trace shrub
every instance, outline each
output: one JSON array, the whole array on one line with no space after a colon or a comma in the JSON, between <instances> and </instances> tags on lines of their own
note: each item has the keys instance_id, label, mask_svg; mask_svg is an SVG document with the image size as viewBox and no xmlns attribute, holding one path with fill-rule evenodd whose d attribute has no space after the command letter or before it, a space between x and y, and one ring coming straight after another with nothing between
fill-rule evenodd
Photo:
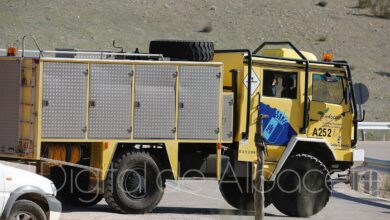
<instances>
[{"instance_id":1,"label":"shrub","mask_svg":"<svg viewBox=\"0 0 390 220\"><path fill-rule=\"evenodd\" d=\"M390 0L359 0L358 3L357 7L362 9L367 8L369 8L372 14L377 17L388 18L390 18Z\"/></svg>"},{"instance_id":2,"label":"shrub","mask_svg":"<svg viewBox=\"0 0 390 220\"><path fill-rule=\"evenodd\" d=\"M371 5L372 0L360 0L358 1L358 5L357 7L362 9L370 7Z\"/></svg>"},{"instance_id":3,"label":"shrub","mask_svg":"<svg viewBox=\"0 0 390 220\"><path fill-rule=\"evenodd\" d=\"M318 41L323 42L327 41L327 36L325 35L320 36L317 40Z\"/></svg>"},{"instance_id":4,"label":"shrub","mask_svg":"<svg viewBox=\"0 0 390 220\"><path fill-rule=\"evenodd\" d=\"M326 2L328 1L320 1L320 3L319 1L317 5L321 7L326 7L328 3Z\"/></svg>"}]
</instances>

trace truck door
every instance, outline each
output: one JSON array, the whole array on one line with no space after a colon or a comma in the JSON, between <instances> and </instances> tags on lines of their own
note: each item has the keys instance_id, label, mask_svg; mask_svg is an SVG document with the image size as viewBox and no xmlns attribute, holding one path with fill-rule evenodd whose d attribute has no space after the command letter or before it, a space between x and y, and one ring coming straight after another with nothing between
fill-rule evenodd
<instances>
[{"instance_id":1,"label":"truck door","mask_svg":"<svg viewBox=\"0 0 390 220\"><path fill-rule=\"evenodd\" d=\"M263 122L263 134L267 144L272 145L286 146L291 137L292 136L297 134L299 127L300 94L300 90L298 85L300 80L298 80L301 75L301 70L293 69L290 70L264 67L260 69L261 71L261 94L260 113L269 116Z\"/></svg>"},{"instance_id":2,"label":"truck door","mask_svg":"<svg viewBox=\"0 0 390 220\"><path fill-rule=\"evenodd\" d=\"M346 97L347 91L346 93L347 84L343 73L335 72L318 71L310 73L309 85L309 96L311 94L311 99L309 107L309 118L308 137L319 138L326 139L329 144L333 147L349 147L351 143L351 130L352 114L350 106Z\"/></svg>"},{"instance_id":3,"label":"truck door","mask_svg":"<svg viewBox=\"0 0 390 220\"><path fill-rule=\"evenodd\" d=\"M17 59L12 60L10 59L0 59L0 154L13 154L18 151L19 147L19 137L20 108L21 84L20 61Z\"/></svg>"},{"instance_id":4,"label":"truck door","mask_svg":"<svg viewBox=\"0 0 390 220\"><path fill-rule=\"evenodd\" d=\"M43 66L44 70L43 81L42 126L42 138L85 138L86 132L86 110L87 72L88 74L87 64L83 63L50 62L45 62Z\"/></svg>"}]
</instances>

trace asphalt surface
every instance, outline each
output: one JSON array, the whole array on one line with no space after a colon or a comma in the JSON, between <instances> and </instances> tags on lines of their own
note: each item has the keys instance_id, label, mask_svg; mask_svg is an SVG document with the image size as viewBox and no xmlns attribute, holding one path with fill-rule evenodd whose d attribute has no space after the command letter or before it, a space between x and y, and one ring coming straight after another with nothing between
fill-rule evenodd
<instances>
[{"instance_id":1,"label":"asphalt surface","mask_svg":"<svg viewBox=\"0 0 390 220\"><path fill-rule=\"evenodd\" d=\"M237 219L241 220L254 219L253 212L238 211L225 202L219 191L217 182L210 180L186 180L184 181L171 181L167 183L167 187L162 200L158 206L153 212L142 215L129 215L115 213L105 202L104 199L98 204L92 207L86 208L65 206L61 215L61 220L79 220L83 219L106 220L137 219L143 220L178 219ZM335 185L329 203L321 212L309 218L310 219L328 220L341 219L365 220L370 219L390 219L390 200L386 200L359 193L350 189L349 185L340 183ZM385 160L390 160L390 146L389 142L360 142L358 148L365 149L367 157ZM271 205L265 209L266 215L266 219L295 219L286 216L281 213ZM35 167L1 161L0 162L23 169L35 172Z\"/></svg>"},{"instance_id":2,"label":"asphalt surface","mask_svg":"<svg viewBox=\"0 0 390 220\"><path fill-rule=\"evenodd\" d=\"M84 208L64 207L60 220L78 220L83 219L106 220L133 219L150 220L170 219L168 220L179 219L237 219L241 220L254 219L253 212L241 212L233 208L225 202L219 192L217 182L208 180L203 181L197 180L185 180L187 181L169 182L162 200L156 209L151 213L140 215L127 215L115 213L103 200L97 205L89 208ZM338 183L335 187L329 202L327 206L320 212L316 215L308 219L322 219L326 220L343 219L365 220L370 219L390 219L390 201L376 198L353 191L348 186L343 183ZM295 218L286 217L271 205L265 209L266 215L266 219L293 219Z\"/></svg>"},{"instance_id":3,"label":"asphalt surface","mask_svg":"<svg viewBox=\"0 0 390 220\"><path fill-rule=\"evenodd\" d=\"M254 219L253 212L244 212L236 210L224 201L219 191L217 182L208 180L203 181L195 180L187 180L185 181L169 182L165 191L164 197L156 209L151 213L140 215L125 215L116 213L105 203L104 199L98 204L89 208L64 207L60 220L78 220L83 219L106 220L137 219L143 220L178 219L234 219L245 220ZM390 201L362 194L358 192L351 190L349 186L342 183L335 185L328 205L320 212L308 219L328 220L349 219L357 220L378 219L390 219ZM358 148L365 149L366 157L368 157L385 160L390 160L390 142L359 142ZM296 219L285 216L281 213L272 205L265 209L266 215L266 219Z\"/></svg>"}]
</instances>

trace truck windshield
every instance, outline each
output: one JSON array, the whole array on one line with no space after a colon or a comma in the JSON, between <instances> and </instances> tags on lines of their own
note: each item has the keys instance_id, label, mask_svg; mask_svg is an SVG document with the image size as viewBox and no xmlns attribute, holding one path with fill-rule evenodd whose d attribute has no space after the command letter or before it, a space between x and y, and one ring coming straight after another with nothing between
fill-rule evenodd
<instances>
[{"instance_id":1,"label":"truck windshield","mask_svg":"<svg viewBox=\"0 0 390 220\"><path fill-rule=\"evenodd\" d=\"M343 101L344 97L344 92L343 77L339 76L335 76L333 81L327 81L323 73L319 73L317 74L313 74L312 81L312 96L314 101L316 101L335 104L339 104Z\"/></svg>"}]
</instances>

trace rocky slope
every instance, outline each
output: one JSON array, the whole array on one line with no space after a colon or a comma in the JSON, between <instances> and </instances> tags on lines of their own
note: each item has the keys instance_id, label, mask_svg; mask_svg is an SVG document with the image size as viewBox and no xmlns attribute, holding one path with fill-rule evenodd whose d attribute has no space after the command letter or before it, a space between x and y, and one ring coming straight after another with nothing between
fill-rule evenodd
<instances>
[{"instance_id":1,"label":"rocky slope","mask_svg":"<svg viewBox=\"0 0 390 220\"><path fill-rule=\"evenodd\" d=\"M5 47L7 43L12 42L24 35L34 36L42 48L48 49L61 48L111 49L111 44L114 39L128 51L138 48L142 51L147 51L149 41L155 39L190 39L215 41L217 48L248 48L253 49L266 40L288 40L293 42L301 49L313 52L319 56L326 50L332 50L336 59L346 59L352 64L355 81L367 84L372 95L366 106L368 120L390 121L390 20L373 17L369 11L356 8L357 0L328 0L326 7L320 7L317 0L248 0L244 1L192 0L116 0L112 1L98 0L83 1L79 0L0 0L0 47ZM206 26L210 26L208 32L198 32ZM34 49L31 43L28 49Z\"/></svg>"}]
</instances>

